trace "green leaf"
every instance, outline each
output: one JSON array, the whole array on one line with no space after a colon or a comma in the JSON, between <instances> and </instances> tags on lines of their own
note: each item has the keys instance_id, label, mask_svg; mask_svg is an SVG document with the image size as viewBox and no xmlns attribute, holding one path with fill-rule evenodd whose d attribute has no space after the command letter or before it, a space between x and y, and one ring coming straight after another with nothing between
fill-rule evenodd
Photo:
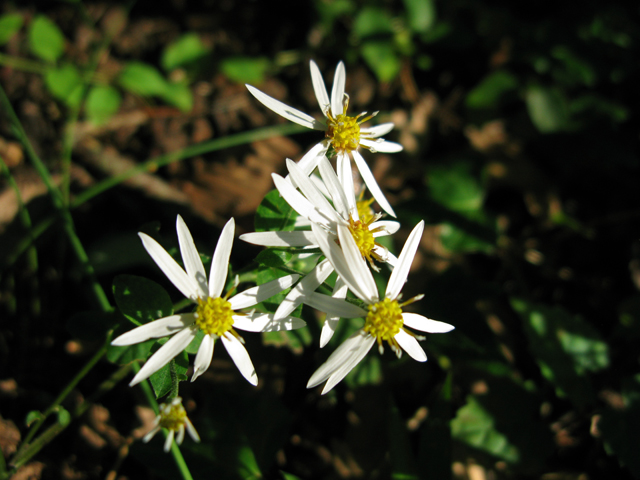
<instances>
[{"instance_id":1,"label":"green leaf","mask_svg":"<svg viewBox=\"0 0 640 480\"><path fill-rule=\"evenodd\" d=\"M123 318L114 312L92 311L86 311L73 315L67 322L66 327L70 334L76 338L83 341L97 341L104 340L106 334L112 328Z\"/></svg>"},{"instance_id":2,"label":"green leaf","mask_svg":"<svg viewBox=\"0 0 640 480\"><path fill-rule=\"evenodd\" d=\"M433 27L437 19L436 9L434 0L404 0L408 22L412 30L417 33L426 33Z\"/></svg>"},{"instance_id":3,"label":"green leaf","mask_svg":"<svg viewBox=\"0 0 640 480\"><path fill-rule=\"evenodd\" d=\"M352 29L352 34L361 39L376 35L391 35L393 32L393 25L392 25L390 12L381 8L368 6L361 9L354 21Z\"/></svg>"},{"instance_id":4,"label":"green leaf","mask_svg":"<svg viewBox=\"0 0 640 480\"><path fill-rule=\"evenodd\" d=\"M109 85L103 85L92 87L88 94L85 106L87 115L92 123L96 125L100 125L106 123L119 109L121 101L121 96L117 89Z\"/></svg>"},{"instance_id":5,"label":"green leaf","mask_svg":"<svg viewBox=\"0 0 640 480\"><path fill-rule=\"evenodd\" d=\"M25 419L25 424L28 428L29 427L35 422L40 420L43 418L43 414L39 411L35 410L29 411Z\"/></svg>"},{"instance_id":6,"label":"green leaf","mask_svg":"<svg viewBox=\"0 0 640 480\"><path fill-rule=\"evenodd\" d=\"M163 100L184 112L189 112L193 107L193 96L189 86L183 83L167 83L164 92L159 95Z\"/></svg>"},{"instance_id":7,"label":"green leaf","mask_svg":"<svg viewBox=\"0 0 640 480\"><path fill-rule=\"evenodd\" d=\"M262 332L263 345L269 345L280 348L284 347L289 349L295 354L302 354L305 348L311 345L313 338L308 328L302 328L297 330L287 331ZM302 306L300 306L290 315L299 317Z\"/></svg>"},{"instance_id":8,"label":"green leaf","mask_svg":"<svg viewBox=\"0 0 640 480\"><path fill-rule=\"evenodd\" d=\"M532 122L541 133L551 133L566 130L569 126L569 112L566 98L560 89L535 85L528 88L526 92L526 103L528 112Z\"/></svg>"},{"instance_id":9,"label":"green leaf","mask_svg":"<svg viewBox=\"0 0 640 480\"><path fill-rule=\"evenodd\" d=\"M120 365L125 365L137 360L144 361L150 356L151 349L156 343L156 339L152 339L145 342L129 346L118 346L110 345L106 354L106 358L111 362ZM124 333L122 330L119 334Z\"/></svg>"},{"instance_id":10,"label":"green leaf","mask_svg":"<svg viewBox=\"0 0 640 480\"><path fill-rule=\"evenodd\" d=\"M494 108L498 106L498 102L506 93L515 91L518 86L518 81L516 77L509 72L502 70L498 70L488 75L474 88L468 93L465 101L467 108L478 109Z\"/></svg>"},{"instance_id":11,"label":"green leaf","mask_svg":"<svg viewBox=\"0 0 640 480\"><path fill-rule=\"evenodd\" d=\"M113 287L113 291L116 303L121 312L131 321L136 325L147 323L153 320L171 315L173 312L173 306L170 298L166 291L158 284L145 278L131 275L120 275L114 278Z\"/></svg>"},{"instance_id":12,"label":"green leaf","mask_svg":"<svg viewBox=\"0 0 640 480\"><path fill-rule=\"evenodd\" d=\"M179 382L187 380L187 372L189 365L188 355L184 352L180 352L173 360L150 376L149 379L157 399L158 399L168 394L173 390L177 391Z\"/></svg>"},{"instance_id":13,"label":"green leaf","mask_svg":"<svg viewBox=\"0 0 640 480\"><path fill-rule=\"evenodd\" d=\"M63 426L67 426L71 421L71 414L63 407L59 405L59 406L56 407L57 419L59 424Z\"/></svg>"},{"instance_id":14,"label":"green leaf","mask_svg":"<svg viewBox=\"0 0 640 480\"><path fill-rule=\"evenodd\" d=\"M401 67L401 61L399 56L395 49L391 40L373 40L363 43L361 52L365 61L381 82L389 82L395 79L399 72Z\"/></svg>"},{"instance_id":15,"label":"green leaf","mask_svg":"<svg viewBox=\"0 0 640 480\"><path fill-rule=\"evenodd\" d=\"M22 27L23 23L23 16L18 13L11 13L0 16L0 45L3 45L9 41L18 30Z\"/></svg>"},{"instance_id":16,"label":"green leaf","mask_svg":"<svg viewBox=\"0 0 640 480\"><path fill-rule=\"evenodd\" d=\"M140 62L130 62L125 67L120 74L118 78L119 84L126 90L138 95L147 96L157 96L161 97L166 94L168 88L168 83L158 70L148 64Z\"/></svg>"},{"instance_id":17,"label":"green leaf","mask_svg":"<svg viewBox=\"0 0 640 480\"><path fill-rule=\"evenodd\" d=\"M255 260L260 264L267 267L271 267L278 268L286 266L290 262L294 255L288 250L275 248L267 248L259 253Z\"/></svg>"},{"instance_id":18,"label":"green leaf","mask_svg":"<svg viewBox=\"0 0 640 480\"><path fill-rule=\"evenodd\" d=\"M222 72L232 81L243 84L244 83L259 84L263 82L266 72L269 67L269 61L264 57L254 57L236 56L222 60L220 67Z\"/></svg>"},{"instance_id":19,"label":"green leaf","mask_svg":"<svg viewBox=\"0 0 640 480\"><path fill-rule=\"evenodd\" d=\"M366 356L361 362L354 366L347 376L345 378L345 383L351 388L368 385L379 385L382 381L382 369L379 355L372 354Z\"/></svg>"},{"instance_id":20,"label":"green leaf","mask_svg":"<svg viewBox=\"0 0 640 480\"><path fill-rule=\"evenodd\" d=\"M60 67L48 70L45 75L45 83L47 87L56 98L68 106L73 107L78 107L81 101L84 88L83 80L78 70L71 63Z\"/></svg>"},{"instance_id":21,"label":"green leaf","mask_svg":"<svg viewBox=\"0 0 640 480\"><path fill-rule=\"evenodd\" d=\"M429 169L428 180L431 197L439 203L457 212L462 213L476 212L482 209L484 198L484 190L473 171L474 166L471 161L465 159L433 167Z\"/></svg>"},{"instance_id":22,"label":"green leaf","mask_svg":"<svg viewBox=\"0 0 640 480\"><path fill-rule=\"evenodd\" d=\"M209 50L202 42L197 34L193 33L187 33L166 47L162 55L161 64L166 71L170 71L180 67L184 67L201 60L209 54Z\"/></svg>"},{"instance_id":23,"label":"green leaf","mask_svg":"<svg viewBox=\"0 0 640 480\"><path fill-rule=\"evenodd\" d=\"M291 207L280 195L276 188L265 196L257 209L255 217L255 229L257 232L266 231L271 231L292 230L294 225L297 214Z\"/></svg>"},{"instance_id":24,"label":"green leaf","mask_svg":"<svg viewBox=\"0 0 640 480\"><path fill-rule=\"evenodd\" d=\"M60 29L47 17L43 15L37 15L31 23L28 34L30 49L33 54L42 59L49 62L55 62L60 58L64 51L65 39Z\"/></svg>"}]
</instances>

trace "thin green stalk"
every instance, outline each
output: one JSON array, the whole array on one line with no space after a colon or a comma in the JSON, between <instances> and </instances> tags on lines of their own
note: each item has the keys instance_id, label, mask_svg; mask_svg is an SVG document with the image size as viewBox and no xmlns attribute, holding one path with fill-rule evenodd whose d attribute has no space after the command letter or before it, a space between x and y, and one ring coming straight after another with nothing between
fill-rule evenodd
<instances>
[{"instance_id":1,"label":"thin green stalk","mask_svg":"<svg viewBox=\"0 0 640 480\"><path fill-rule=\"evenodd\" d=\"M3 453L2 448L0 445L0 480L4 480L4 479L8 478L9 474L7 471L6 463L4 457L4 451Z\"/></svg>"},{"instance_id":2,"label":"thin green stalk","mask_svg":"<svg viewBox=\"0 0 640 480\"><path fill-rule=\"evenodd\" d=\"M156 170L158 168L180 160L244 144L277 136L284 136L302 132L307 130L306 128L295 124L283 124L277 126L265 127L200 143L175 152L164 154L146 161L121 174L106 179L89 188L77 196L70 206L76 208L95 196L131 178L140 173Z\"/></svg>"},{"instance_id":3,"label":"thin green stalk","mask_svg":"<svg viewBox=\"0 0 640 480\"><path fill-rule=\"evenodd\" d=\"M49 69L49 67L42 63L18 57L11 56L6 54L0 53L0 65L10 67L17 70L33 73L44 75Z\"/></svg>"},{"instance_id":4,"label":"thin green stalk","mask_svg":"<svg viewBox=\"0 0 640 480\"><path fill-rule=\"evenodd\" d=\"M177 444L173 441L171 448L171 453L178 468L184 480L194 480ZM148 402L152 407L157 416L159 413L159 408L154 394L148 380L144 380L139 384L142 388L144 394ZM136 373L141 369L137 363L132 367ZM169 432L163 429L165 439Z\"/></svg>"}]
</instances>

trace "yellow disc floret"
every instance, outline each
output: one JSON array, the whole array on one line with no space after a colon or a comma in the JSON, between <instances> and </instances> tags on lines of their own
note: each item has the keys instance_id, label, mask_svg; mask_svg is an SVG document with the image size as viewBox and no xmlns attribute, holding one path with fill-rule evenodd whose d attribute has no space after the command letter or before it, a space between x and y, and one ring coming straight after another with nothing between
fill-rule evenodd
<instances>
[{"instance_id":1,"label":"yellow disc floret","mask_svg":"<svg viewBox=\"0 0 640 480\"><path fill-rule=\"evenodd\" d=\"M183 406L179 397L175 397L170 404L160 404L160 415L159 426L173 431L177 431L184 427L187 420L187 414Z\"/></svg>"},{"instance_id":2,"label":"yellow disc floret","mask_svg":"<svg viewBox=\"0 0 640 480\"><path fill-rule=\"evenodd\" d=\"M372 252L376 244L372 232L369 228L369 224L364 223L359 220L355 220L351 217L349 220L349 229L363 257L371 262Z\"/></svg>"},{"instance_id":3,"label":"yellow disc floret","mask_svg":"<svg viewBox=\"0 0 640 480\"><path fill-rule=\"evenodd\" d=\"M358 215L363 223L371 224L374 218L375 214L371 206L375 198L371 198L368 200L364 200L362 191L356 203Z\"/></svg>"},{"instance_id":4,"label":"yellow disc floret","mask_svg":"<svg viewBox=\"0 0 640 480\"><path fill-rule=\"evenodd\" d=\"M403 326L402 307L396 300L386 298L368 306L369 311L365 321L364 331L375 337L381 351L382 349L382 342L387 342L394 351L398 354L400 351L399 347L394 337L400 330Z\"/></svg>"},{"instance_id":5,"label":"yellow disc floret","mask_svg":"<svg viewBox=\"0 0 640 480\"><path fill-rule=\"evenodd\" d=\"M235 313L232 309L230 304L225 298L219 297L215 298L209 297L203 298L199 298L197 301L196 318L195 325L206 334L220 336L230 330L235 333L232 328L234 323L233 316Z\"/></svg>"},{"instance_id":6,"label":"yellow disc floret","mask_svg":"<svg viewBox=\"0 0 640 480\"><path fill-rule=\"evenodd\" d=\"M348 106L348 96L345 95L344 105L342 113L337 115L328 108L326 112L327 118L328 129L325 136L330 139L330 142L334 150L339 153L351 152L357 150L360 145L360 125L372 118L376 114L370 115L365 117L366 113L362 113L352 117L346 114Z\"/></svg>"}]
</instances>

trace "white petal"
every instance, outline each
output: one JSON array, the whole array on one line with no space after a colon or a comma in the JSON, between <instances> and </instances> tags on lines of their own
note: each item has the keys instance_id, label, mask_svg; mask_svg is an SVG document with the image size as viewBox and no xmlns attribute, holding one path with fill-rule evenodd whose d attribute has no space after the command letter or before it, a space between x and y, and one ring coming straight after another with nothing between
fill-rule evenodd
<instances>
[{"instance_id":1,"label":"white petal","mask_svg":"<svg viewBox=\"0 0 640 480\"><path fill-rule=\"evenodd\" d=\"M240 239L249 243L256 245L278 247L299 247L315 245L315 237L311 231L268 231L266 232L253 232L240 235Z\"/></svg>"},{"instance_id":2,"label":"white petal","mask_svg":"<svg viewBox=\"0 0 640 480\"><path fill-rule=\"evenodd\" d=\"M335 72L331 96L331 110L334 117L343 113L344 98L346 78L346 74L344 65L342 61L340 61Z\"/></svg>"},{"instance_id":3,"label":"white petal","mask_svg":"<svg viewBox=\"0 0 640 480\"><path fill-rule=\"evenodd\" d=\"M343 218L347 219L349 216L349 203L339 179L328 160L325 157L320 159L318 166L322 179L332 198L335 209Z\"/></svg>"},{"instance_id":4,"label":"white petal","mask_svg":"<svg viewBox=\"0 0 640 480\"><path fill-rule=\"evenodd\" d=\"M373 127L365 128L360 128L360 134L367 138L375 138L380 137L392 131L394 127L394 123L388 122L390 123L384 123Z\"/></svg>"},{"instance_id":5,"label":"white petal","mask_svg":"<svg viewBox=\"0 0 640 480\"><path fill-rule=\"evenodd\" d=\"M161 427L157 423L142 439L142 443L147 443L154 437L157 432L161 430ZM159 416L157 420L158 422L159 420Z\"/></svg>"},{"instance_id":6,"label":"white petal","mask_svg":"<svg viewBox=\"0 0 640 480\"><path fill-rule=\"evenodd\" d=\"M200 438L195 428L189 418L185 418L186 428L188 432L192 439L196 442L200 442Z\"/></svg>"},{"instance_id":7,"label":"white petal","mask_svg":"<svg viewBox=\"0 0 640 480\"><path fill-rule=\"evenodd\" d=\"M331 195L321 177L311 174L309 177L309 179L320 192L327 198L331 198Z\"/></svg>"},{"instance_id":8,"label":"white petal","mask_svg":"<svg viewBox=\"0 0 640 480\"><path fill-rule=\"evenodd\" d=\"M280 318L275 318L273 313L257 313L253 315L236 315L233 317L234 321L234 327L245 331L256 332L288 331L297 329L306 326L306 322L296 317L289 316Z\"/></svg>"},{"instance_id":9,"label":"white petal","mask_svg":"<svg viewBox=\"0 0 640 480\"><path fill-rule=\"evenodd\" d=\"M421 362L425 362L427 360L427 356L422 348L416 338L401 329L394 337L394 338L398 343L411 357L417 361Z\"/></svg>"},{"instance_id":10,"label":"white petal","mask_svg":"<svg viewBox=\"0 0 640 480\"><path fill-rule=\"evenodd\" d=\"M189 230L181 216L177 215L177 225L176 225L182 259L186 269L187 275L192 278L199 288L199 296L204 297L208 295L207 281L204 267Z\"/></svg>"},{"instance_id":11,"label":"white petal","mask_svg":"<svg viewBox=\"0 0 640 480\"><path fill-rule=\"evenodd\" d=\"M271 174L275 185L281 195L297 213L307 218L312 222L322 225L327 229L331 229L333 225L333 219L329 219L323 215L301 194L295 189L293 185L278 175L276 174Z\"/></svg>"},{"instance_id":12,"label":"white petal","mask_svg":"<svg viewBox=\"0 0 640 480\"><path fill-rule=\"evenodd\" d=\"M302 126L312 129L321 130L325 130L325 126L309 115L285 104L273 98L250 85L246 85L251 94L264 105L276 113L291 121Z\"/></svg>"},{"instance_id":13,"label":"white petal","mask_svg":"<svg viewBox=\"0 0 640 480\"><path fill-rule=\"evenodd\" d=\"M169 430L169 431L165 440L163 449L165 453L169 452L171 448L175 433L173 430Z\"/></svg>"},{"instance_id":14,"label":"white petal","mask_svg":"<svg viewBox=\"0 0 640 480\"><path fill-rule=\"evenodd\" d=\"M180 266L166 251L159 243L149 236L143 233L138 233L146 250L158 266L169 279L182 293L185 297L194 301L198 298L199 288Z\"/></svg>"},{"instance_id":15,"label":"white petal","mask_svg":"<svg viewBox=\"0 0 640 480\"><path fill-rule=\"evenodd\" d=\"M312 59L310 62L310 66L313 88L321 110L325 116L327 109L331 107L330 101L325 85L322 75L316 63Z\"/></svg>"},{"instance_id":16,"label":"white petal","mask_svg":"<svg viewBox=\"0 0 640 480\"><path fill-rule=\"evenodd\" d=\"M195 320L194 314L179 314L166 317L149 322L121 335L110 343L115 346L124 346L131 345L143 342L153 338L159 338L174 334L183 329L192 325Z\"/></svg>"},{"instance_id":17,"label":"white petal","mask_svg":"<svg viewBox=\"0 0 640 480\"><path fill-rule=\"evenodd\" d=\"M255 305L275 295L285 289L290 287L299 279L300 275L296 274L286 275L266 283L246 290L234 296L228 300L231 305L231 307L234 311Z\"/></svg>"},{"instance_id":18,"label":"white petal","mask_svg":"<svg viewBox=\"0 0 640 480\"><path fill-rule=\"evenodd\" d=\"M368 165L362 156L357 151L353 151L352 154L357 167L367 187L372 195L383 210L392 216L396 217L395 213L377 183Z\"/></svg>"},{"instance_id":19,"label":"white petal","mask_svg":"<svg viewBox=\"0 0 640 480\"><path fill-rule=\"evenodd\" d=\"M184 439L185 430L184 425L181 425L178 430L178 433L176 439L176 443L177 445L181 445Z\"/></svg>"},{"instance_id":20,"label":"white petal","mask_svg":"<svg viewBox=\"0 0 640 480\"><path fill-rule=\"evenodd\" d=\"M446 333L452 331L455 327L447 323L430 319L418 314L407 312L403 312L404 325L414 329L429 333Z\"/></svg>"},{"instance_id":21,"label":"white petal","mask_svg":"<svg viewBox=\"0 0 640 480\"><path fill-rule=\"evenodd\" d=\"M303 171L305 175L309 176L315 169L320 158L326 156L327 146L326 142L321 141L310 149L297 163L299 169Z\"/></svg>"},{"instance_id":22,"label":"white petal","mask_svg":"<svg viewBox=\"0 0 640 480\"><path fill-rule=\"evenodd\" d=\"M347 318L355 318L367 316L367 311L345 300L316 292L313 292L304 298L304 303L320 311L332 316Z\"/></svg>"},{"instance_id":23,"label":"white petal","mask_svg":"<svg viewBox=\"0 0 640 480\"><path fill-rule=\"evenodd\" d=\"M211 363L214 350L214 340L213 336L209 334L205 334L198 350L194 363L194 369L191 381L192 382L207 370Z\"/></svg>"},{"instance_id":24,"label":"white petal","mask_svg":"<svg viewBox=\"0 0 640 480\"><path fill-rule=\"evenodd\" d=\"M234 238L235 224L234 218L231 218L224 227L220 235L212 260L209 281L209 296L215 298L220 297L223 289L225 285L228 272L229 260Z\"/></svg>"},{"instance_id":25,"label":"white petal","mask_svg":"<svg viewBox=\"0 0 640 480\"><path fill-rule=\"evenodd\" d=\"M334 333L340 318L340 316L332 315L327 314L321 331L320 346L322 349L330 340ZM345 299L348 290L348 286L344 282L341 277L338 277L333 290L332 297L340 299Z\"/></svg>"},{"instance_id":26,"label":"white petal","mask_svg":"<svg viewBox=\"0 0 640 480\"><path fill-rule=\"evenodd\" d=\"M340 180L348 205L348 209L350 216L356 220L359 220L359 215L358 211L354 185L353 173L349 156L346 154L339 154L337 158L337 167L338 177Z\"/></svg>"},{"instance_id":27,"label":"white petal","mask_svg":"<svg viewBox=\"0 0 640 480\"><path fill-rule=\"evenodd\" d=\"M227 331L221 338L222 341L230 356L238 368L241 374L254 386L258 383L257 375L248 353L242 343L234 336Z\"/></svg>"},{"instance_id":28,"label":"white petal","mask_svg":"<svg viewBox=\"0 0 640 480\"><path fill-rule=\"evenodd\" d=\"M129 384L130 386L134 386L144 380L163 367L188 346L191 341L195 338L198 329L193 327L189 327L182 330L176 334L170 339L157 351L151 356Z\"/></svg>"},{"instance_id":29,"label":"white petal","mask_svg":"<svg viewBox=\"0 0 640 480\"><path fill-rule=\"evenodd\" d=\"M375 341L375 337L371 336L362 330L358 330L340 345L318 369L311 376L307 384L307 388L312 388L323 382L336 372L342 366L350 362L353 356L358 355L364 349L364 354L360 357L358 362L371 347ZM364 348L368 342L368 348Z\"/></svg>"},{"instance_id":30,"label":"white petal","mask_svg":"<svg viewBox=\"0 0 640 480\"><path fill-rule=\"evenodd\" d=\"M372 153L395 153L399 152L403 150L403 146L397 143L384 140L371 140L364 138L360 138L360 144L365 147L369 148Z\"/></svg>"},{"instance_id":31,"label":"white petal","mask_svg":"<svg viewBox=\"0 0 640 480\"><path fill-rule=\"evenodd\" d=\"M348 360L348 361L336 370L329 378L322 391L323 395L330 391L338 383L364 358L375 342L375 337L365 333L363 333L360 341L353 352L352 356Z\"/></svg>"},{"instance_id":32,"label":"white petal","mask_svg":"<svg viewBox=\"0 0 640 480\"><path fill-rule=\"evenodd\" d=\"M376 284L371 272L358 247L348 227L338 226L338 235L345 259L351 273L359 287L365 296L360 298L370 304L379 301L379 296ZM338 271L348 285L348 279ZM350 286L351 290L356 293Z\"/></svg>"},{"instance_id":33,"label":"white petal","mask_svg":"<svg viewBox=\"0 0 640 480\"><path fill-rule=\"evenodd\" d=\"M375 222L370 225L370 230L375 230L382 227L380 231L373 232L373 237L377 237L391 235L397 232L400 227L400 223L396 221L386 221L382 220L384 221L379 221Z\"/></svg>"},{"instance_id":34,"label":"white petal","mask_svg":"<svg viewBox=\"0 0 640 480\"><path fill-rule=\"evenodd\" d=\"M388 282L385 295L387 298L396 299L405 283L413 260L420 242L424 227L424 221L420 221L414 228L408 238L398 258L398 262L391 275Z\"/></svg>"},{"instance_id":35,"label":"white petal","mask_svg":"<svg viewBox=\"0 0 640 480\"><path fill-rule=\"evenodd\" d=\"M301 191L304 195L318 211L326 217L335 222L339 222L341 219L333 206L329 202L319 189L315 186L308 176L304 174L292 160L286 158L286 164L293 182Z\"/></svg>"},{"instance_id":36,"label":"white petal","mask_svg":"<svg viewBox=\"0 0 640 480\"><path fill-rule=\"evenodd\" d=\"M373 253L377 255L386 263L395 269L398 260L396 256L389 251L389 250L382 246L377 245L372 249Z\"/></svg>"},{"instance_id":37,"label":"white petal","mask_svg":"<svg viewBox=\"0 0 640 480\"><path fill-rule=\"evenodd\" d=\"M303 301L305 297L316 290L318 286L326 280L333 270L331 263L325 258L288 293L275 312L275 318L281 318L290 315Z\"/></svg>"}]
</instances>

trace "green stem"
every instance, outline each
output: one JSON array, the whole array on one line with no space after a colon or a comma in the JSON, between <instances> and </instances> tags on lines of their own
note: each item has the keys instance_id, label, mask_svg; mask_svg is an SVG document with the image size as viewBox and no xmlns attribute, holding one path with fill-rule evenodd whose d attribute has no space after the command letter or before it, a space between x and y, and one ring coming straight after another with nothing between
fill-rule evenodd
<instances>
[{"instance_id":1,"label":"green stem","mask_svg":"<svg viewBox=\"0 0 640 480\"><path fill-rule=\"evenodd\" d=\"M10 67L19 70L43 75L49 70L48 66L42 63L29 60L19 57L14 57L6 54L0 53L0 65Z\"/></svg>"},{"instance_id":2,"label":"green stem","mask_svg":"<svg viewBox=\"0 0 640 480\"><path fill-rule=\"evenodd\" d=\"M183 479L186 480L194 480L185 461L178 446L174 441L171 447L171 453ZM142 388L144 394L157 416L159 413L159 408L154 394L148 380L144 380L139 384ZM137 363L133 365L134 372L138 372L140 368ZM163 428L165 439L169 432Z\"/></svg>"}]
</instances>

